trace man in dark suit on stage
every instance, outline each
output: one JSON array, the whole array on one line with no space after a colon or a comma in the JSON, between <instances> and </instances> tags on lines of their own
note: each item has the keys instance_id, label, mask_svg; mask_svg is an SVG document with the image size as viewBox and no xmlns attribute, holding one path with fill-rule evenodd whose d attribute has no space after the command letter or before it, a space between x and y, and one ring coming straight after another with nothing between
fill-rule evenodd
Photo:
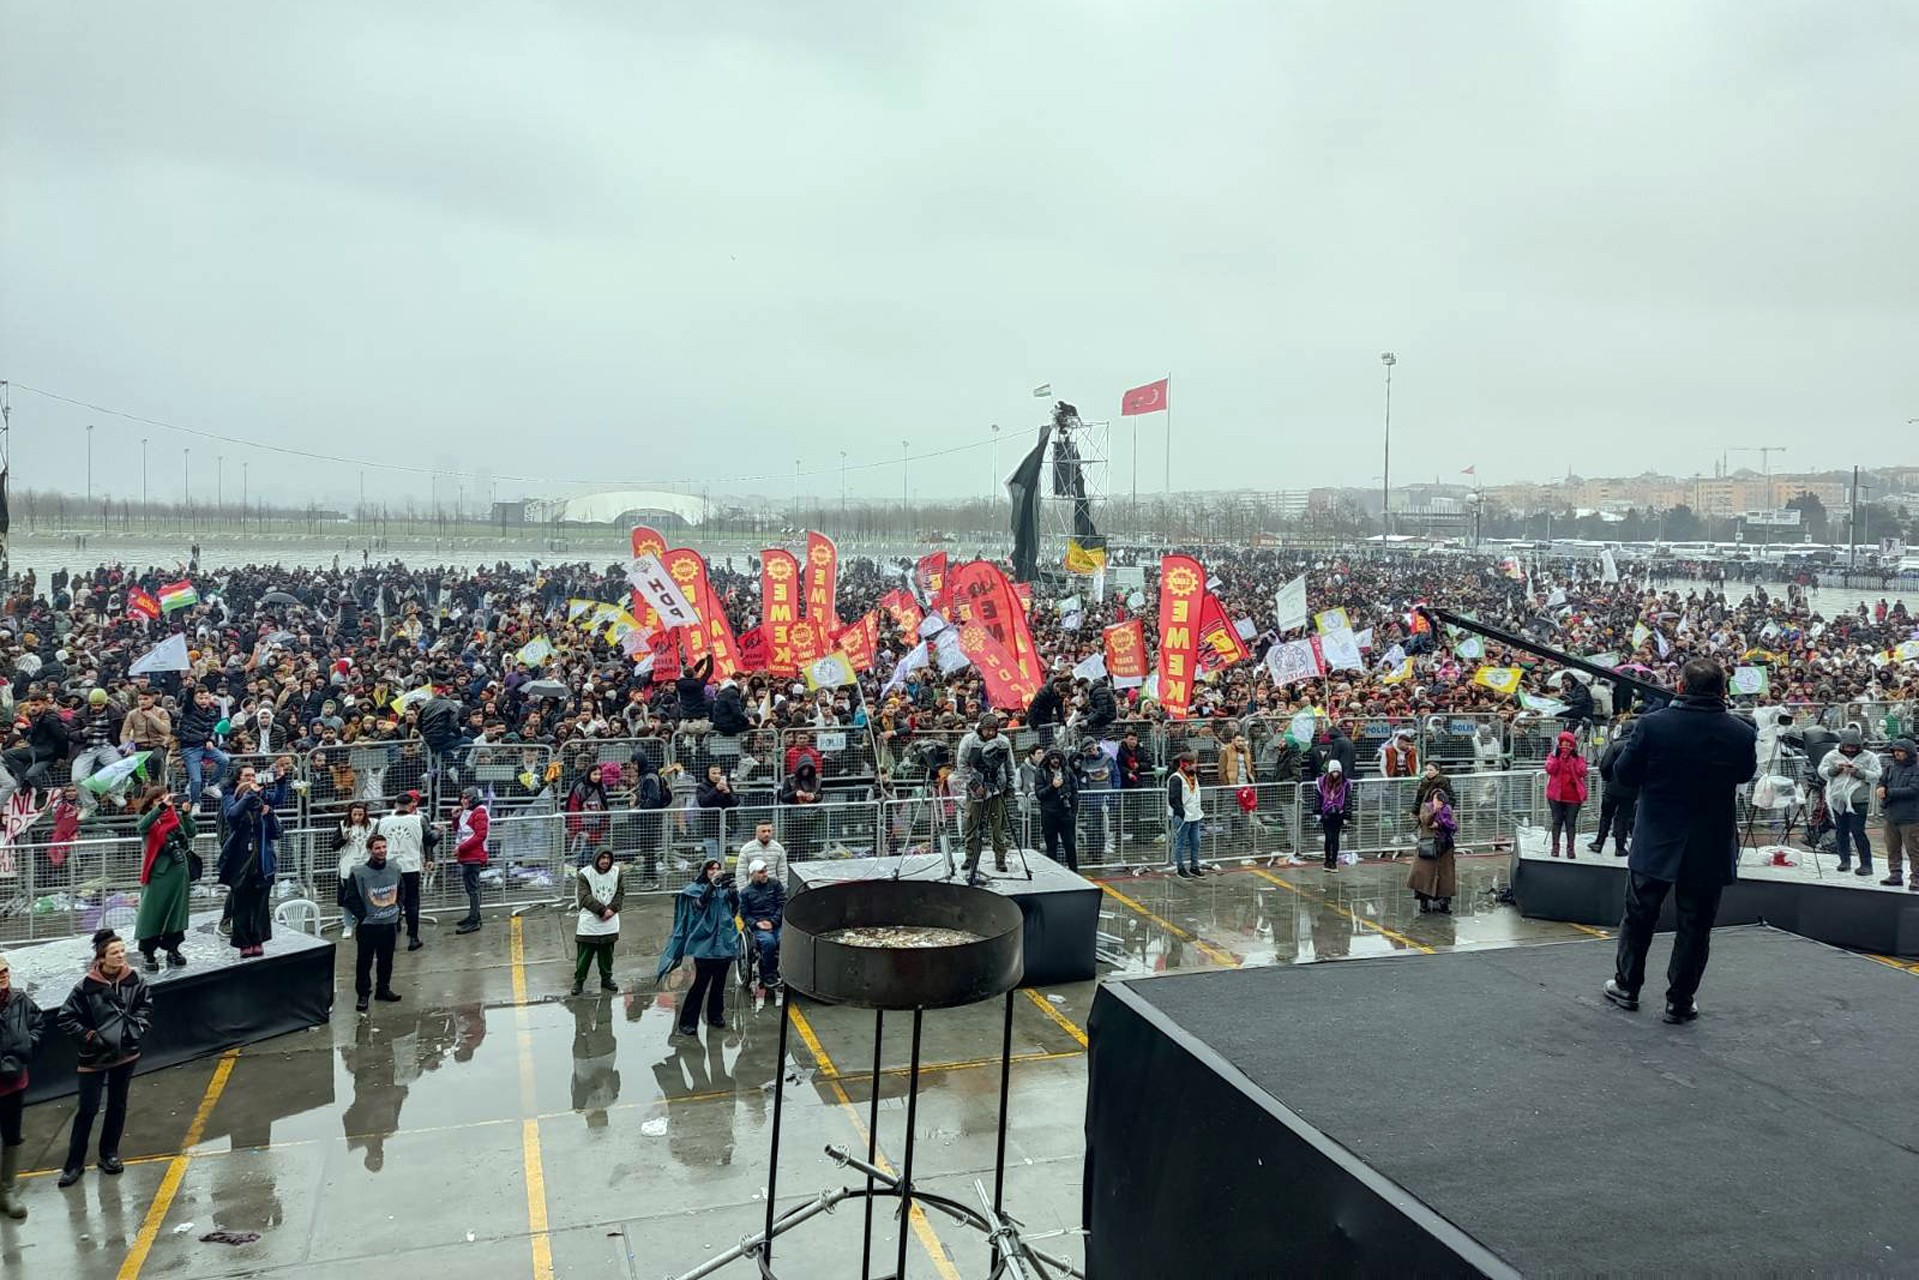
<instances>
[{"instance_id":1,"label":"man in dark suit on stage","mask_svg":"<svg viewBox=\"0 0 1919 1280\"><path fill-rule=\"evenodd\" d=\"M1676 891L1677 927L1668 974L1665 1022L1687 1023L1699 1015L1694 998L1708 960L1710 936L1724 886L1736 878L1738 847L1735 789L1757 772L1756 731L1726 709L1726 672L1710 659L1692 659L1681 669L1679 698L1671 705L1644 716L1613 766L1614 777L1639 790L1615 974L1603 987L1606 998L1621 1009L1637 1010L1647 954L1667 894Z\"/></svg>"}]
</instances>

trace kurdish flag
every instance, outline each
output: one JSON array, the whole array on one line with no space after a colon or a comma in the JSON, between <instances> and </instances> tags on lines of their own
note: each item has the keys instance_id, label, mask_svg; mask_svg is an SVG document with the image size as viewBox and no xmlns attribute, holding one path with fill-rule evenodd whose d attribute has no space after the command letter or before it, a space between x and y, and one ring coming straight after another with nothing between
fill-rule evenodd
<instances>
[{"instance_id":1,"label":"kurdish flag","mask_svg":"<svg viewBox=\"0 0 1919 1280\"><path fill-rule=\"evenodd\" d=\"M191 581L186 578L179 581L161 586L158 593L158 601L162 613L170 613L178 609L190 607L199 603L199 596Z\"/></svg>"}]
</instances>

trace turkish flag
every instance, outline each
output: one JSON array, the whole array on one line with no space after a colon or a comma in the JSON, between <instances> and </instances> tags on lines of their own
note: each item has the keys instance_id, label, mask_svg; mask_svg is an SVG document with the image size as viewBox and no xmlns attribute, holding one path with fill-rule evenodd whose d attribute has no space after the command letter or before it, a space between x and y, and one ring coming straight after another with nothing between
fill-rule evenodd
<instances>
[{"instance_id":1,"label":"turkish flag","mask_svg":"<svg viewBox=\"0 0 1919 1280\"><path fill-rule=\"evenodd\" d=\"M1164 379L1128 390L1122 398L1122 417L1163 411L1169 408L1168 391L1169 379Z\"/></svg>"}]
</instances>

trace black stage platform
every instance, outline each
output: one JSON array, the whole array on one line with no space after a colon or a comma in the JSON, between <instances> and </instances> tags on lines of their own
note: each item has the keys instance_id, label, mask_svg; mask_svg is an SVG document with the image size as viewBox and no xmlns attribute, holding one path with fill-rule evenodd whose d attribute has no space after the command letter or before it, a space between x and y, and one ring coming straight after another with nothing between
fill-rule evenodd
<instances>
[{"instance_id":1,"label":"black stage platform","mask_svg":"<svg viewBox=\"0 0 1919 1280\"><path fill-rule=\"evenodd\" d=\"M1919 1055L1919 977L1762 926L1719 931L1695 1024L1664 1025L1654 981L1636 1015L1608 1006L1599 988L1612 971L1613 943L1597 941L1176 975L1104 984L1092 1010L1084 1208L1092 1280L1156 1277L1552 1275L1919 1275L1919 1223L1909 1192L1919 1174L1919 1111L1908 1105L1907 1074ZM1654 945L1650 972L1664 976L1667 944Z\"/></svg>"},{"instance_id":2,"label":"black stage platform","mask_svg":"<svg viewBox=\"0 0 1919 1280\"><path fill-rule=\"evenodd\" d=\"M1761 863L1756 849L1744 854L1738 880L1725 889L1718 918L1720 925L1764 923L1831 945L1906 957L1919 957L1919 892L1877 885L1883 867L1870 878L1837 872L1836 857L1799 850L1788 852L1798 865L1782 868ZM1537 854L1524 849L1523 842L1510 861L1515 905L1526 917L1617 928L1623 908L1626 858L1590 854L1582 848L1576 860L1552 859L1542 845ZM1674 926L1674 902L1669 897L1659 927L1669 932Z\"/></svg>"},{"instance_id":3,"label":"black stage platform","mask_svg":"<svg viewBox=\"0 0 1919 1280\"><path fill-rule=\"evenodd\" d=\"M189 967L142 974L153 987L154 1014L138 1067L142 1073L329 1021L334 989L334 943L277 926L262 958L245 961L217 932L218 912L195 916L182 949ZM13 984L27 992L52 1017L91 962L91 940L78 937L19 947L8 952ZM75 1092L73 1045L50 1024L30 1070L29 1103ZM139 967L141 957L130 947L132 962Z\"/></svg>"},{"instance_id":4,"label":"black stage platform","mask_svg":"<svg viewBox=\"0 0 1919 1280\"><path fill-rule=\"evenodd\" d=\"M990 850L983 860L988 888L1016 900L1025 917L1025 986L1092 980L1097 976L1095 952L1102 893L1098 886L1035 851L1009 855L1008 872L993 872ZM902 859L799 860L788 863L795 894L813 885L853 880L893 878L930 881L943 878L949 865L941 855L910 855ZM1026 866L1032 868L1030 881L1023 872Z\"/></svg>"}]
</instances>

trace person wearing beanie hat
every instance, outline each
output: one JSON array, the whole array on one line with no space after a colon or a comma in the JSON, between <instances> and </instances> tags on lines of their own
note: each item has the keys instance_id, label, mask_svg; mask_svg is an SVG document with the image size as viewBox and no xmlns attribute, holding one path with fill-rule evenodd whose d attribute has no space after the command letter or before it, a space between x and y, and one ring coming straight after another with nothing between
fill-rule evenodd
<instances>
[{"instance_id":1,"label":"person wearing beanie hat","mask_svg":"<svg viewBox=\"0 0 1919 1280\"><path fill-rule=\"evenodd\" d=\"M978 866L984 837L990 828L997 870L1007 871L1006 854L1011 841L1007 802L1016 787L1015 766L1010 740L1001 733L998 716L990 711L981 716L976 729L964 735L955 754L956 778L964 787L967 855L964 869L968 883L976 885L983 882Z\"/></svg>"},{"instance_id":2,"label":"person wearing beanie hat","mask_svg":"<svg viewBox=\"0 0 1919 1280\"><path fill-rule=\"evenodd\" d=\"M769 990L777 990L782 984L779 965L781 932L786 894L783 883L772 875L765 859L753 858L748 867L748 881L740 890L740 914L758 964L758 985Z\"/></svg>"},{"instance_id":3,"label":"person wearing beanie hat","mask_svg":"<svg viewBox=\"0 0 1919 1280\"><path fill-rule=\"evenodd\" d=\"M74 987L55 1018L61 1031L74 1042L78 1091L67 1156L57 1186L67 1188L81 1179L104 1091L107 1111L101 1126L98 1167L103 1174L117 1175L125 1169L117 1151L125 1124L130 1084L152 1016L151 989L127 959L125 942L111 929L100 929L92 937L93 962L85 975Z\"/></svg>"},{"instance_id":4,"label":"person wearing beanie hat","mask_svg":"<svg viewBox=\"0 0 1919 1280\"><path fill-rule=\"evenodd\" d=\"M1313 794L1324 837L1323 850L1324 870L1336 873L1339 863L1339 846L1341 831L1352 815L1353 789L1350 780L1345 777L1344 767L1338 757L1327 760L1324 773L1314 783Z\"/></svg>"}]
</instances>

